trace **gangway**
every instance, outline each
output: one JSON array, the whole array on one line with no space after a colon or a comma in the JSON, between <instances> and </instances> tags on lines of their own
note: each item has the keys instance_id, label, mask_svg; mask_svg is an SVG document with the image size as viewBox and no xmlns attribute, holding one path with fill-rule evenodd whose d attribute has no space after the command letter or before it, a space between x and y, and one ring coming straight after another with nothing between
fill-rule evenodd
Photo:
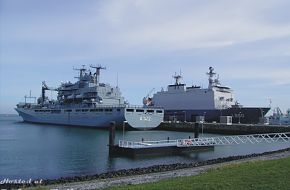
<instances>
[{"instance_id":1,"label":"gangway","mask_svg":"<svg viewBox=\"0 0 290 190\"><path fill-rule=\"evenodd\" d=\"M290 142L290 133L271 133L269 134L263 134L243 135L230 136L210 137L206 137L191 139L181 139L177 140L177 147L198 146L208 146L212 145L216 146L225 145L231 145L248 144L248 143L252 144L265 143L286 142Z\"/></svg>"},{"instance_id":2,"label":"gangway","mask_svg":"<svg viewBox=\"0 0 290 190\"><path fill-rule=\"evenodd\" d=\"M149 148L172 147L182 148L187 147L202 147L228 145L250 144L266 143L285 142L290 142L290 133L271 133L267 134L259 134L243 135L229 136L209 137L205 137L189 139L166 140L158 141L142 141L138 142L130 141L120 140L118 146L121 148L125 148L138 149Z\"/></svg>"}]
</instances>

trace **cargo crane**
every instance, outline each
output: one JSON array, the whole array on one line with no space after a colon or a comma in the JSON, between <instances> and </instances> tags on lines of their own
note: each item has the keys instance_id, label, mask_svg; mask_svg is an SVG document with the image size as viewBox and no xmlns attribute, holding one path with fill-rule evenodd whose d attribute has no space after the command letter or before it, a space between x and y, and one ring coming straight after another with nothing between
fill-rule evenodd
<instances>
[{"instance_id":1,"label":"cargo crane","mask_svg":"<svg viewBox=\"0 0 290 190\"><path fill-rule=\"evenodd\" d=\"M45 82L44 80L42 83L42 94L41 98L43 99L41 99L42 107L45 101L45 91L48 90L57 91L58 89L52 87L48 87Z\"/></svg>"}]
</instances>

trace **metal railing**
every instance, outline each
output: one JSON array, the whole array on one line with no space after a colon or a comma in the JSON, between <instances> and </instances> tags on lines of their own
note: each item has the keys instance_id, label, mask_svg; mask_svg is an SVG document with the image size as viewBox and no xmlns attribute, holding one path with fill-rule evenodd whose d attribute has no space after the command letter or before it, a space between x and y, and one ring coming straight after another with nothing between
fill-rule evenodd
<instances>
[{"instance_id":1,"label":"metal railing","mask_svg":"<svg viewBox=\"0 0 290 190\"><path fill-rule=\"evenodd\" d=\"M152 141L141 141L137 142L131 141L119 140L119 147L128 148L140 148L157 147L161 147L172 146L176 146L177 144L177 140L168 140Z\"/></svg>"},{"instance_id":2,"label":"metal railing","mask_svg":"<svg viewBox=\"0 0 290 190\"><path fill-rule=\"evenodd\" d=\"M268 134L259 134L245 135L227 136L211 137L207 137L188 139L167 140L155 141L139 141L139 142L120 140L119 143L119 147L128 148L140 148L163 147L170 146L183 147L206 146L215 146L228 145L251 144L265 143L286 142L290 142L290 133L270 133Z\"/></svg>"},{"instance_id":3,"label":"metal railing","mask_svg":"<svg viewBox=\"0 0 290 190\"><path fill-rule=\"evenodd\" d=\"M129 104L125 106L127 107L125 108L129 108L140 109L138 108L143 109L164 109L162 107L156 106L149 106L137 105L133 105Z\"/></svg>"},{"instance_id":4,"label":"metal railing","mask_svg":"<svg viewBox=\"0 0 290 190\"><path fill-rule=\"evenodd\" d=\"M223 145L231 145L248 144L248 143L252 144L265 143L286 142L290 142L290 133L271 133L267 134L260 134L246 135L226 136L216 137L204 138L188 139L184 139L178 140L177 146L179 147L196 146L202 146Z\"/></svg>"}]
</instances>

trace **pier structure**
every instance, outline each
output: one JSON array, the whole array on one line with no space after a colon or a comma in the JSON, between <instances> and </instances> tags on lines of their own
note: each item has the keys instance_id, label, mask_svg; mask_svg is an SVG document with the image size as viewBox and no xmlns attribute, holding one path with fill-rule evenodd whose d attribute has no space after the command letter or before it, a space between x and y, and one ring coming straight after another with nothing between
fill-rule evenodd
<instances>
[{"instance_id":1,"label":"pier structure","mask_svg":"<svg viewBox=\"0 0 290 190\"><path fill-rule=\"evenodd\" d=\"M265 134L243 135L230 136L210 137L206 137L187 139L166 140L156 141L138 141L140 142L128 141L120 140L118 146L122 148L142 149L146 148L167 147L173 147L173 146L178 148L189 147L212 146L230 145L249 144L269 143L284 142L290 142L290 133L273 133L271 134Z\"/></svg>"},{"instance_id":2,"label":"pier structure","mask_svg":"<svg viewBox=\"0 0 290 190\"><path fill-rule=\"evenodd\" d=\"M115 129L116 129L115 125L116 125L114 121L110 121L109 134L109 155L112 156L120 156L118 155L127 156L132 156L148 154L149 155L157 154L161 155L168 154L177 154L185 152L190 152L200 150L209 150L214 148L214 146L213 145L205 146L193 147L195 146L187 147L180 147L176 146L177 142L177 140L170 140L169 137L165 140L157 141L146 141L142 138L143 139L139 142L128 141L124 140L124 136L123 135L123 140L119 140L119 144L115 144ZM199 133L199 129L198 129L200 125L198 122L195 126L195 133L193 137L198 138ZM123 128L123 134L124 132L124 126ZM191 139L190 136L189 139Z\"/></svg>"},{"instance_id":3,"label":"pier structure","mask_svg":"<svg viewBox=\"0 0 290 190\"><path fill-rule=\"evenodd\" d=\"M215 146L228 145L251 144L285 142L290 142L290 133L274 133L260 134L238 135L230 136L208 137L203 137L199 138L198 134L200 122L195 124L195 134L194 138L169 140L171 139L167 138L166 140L150 141L144 141L143 139L140 141L132 141L124 140L119 140L117 145L114 144L115 140L115 123L111 122L109 137L109 151L110 155L121 155L130 156L140 154L174 154L178 153L194 151L199 150L205 150L214 149Z\"/></svg>"},{"instance_id":4,"label":"pier structure","mask_svg":"<svg viewBox=\"0 0 290 190\"><path fill-rule=\"evenodd\" d=\"M241 135L230 136L210 137L206 137L191 139L183 139L177 140L177 145L178 147L197 146L208 146L212 145L216 146L227 145L251 144L269 143L284 142L290 142L290 133L270 133L268 134L261 134Z\"/></svg>"},{"instance_id":5,"label":"pier structure","mask_svg":"<svg viewBox=\"0 0 290 190\"><path fill-rule=\"evenodd\" d=\"M118 145L110 146L110 155L117 155L134 156L140 154L142 155L147 154L175 154L187 152L206 150L213 150L215 146L233 145L246 144L256 144L284 142L290 142L290 133L274 133L270 134L266 134L244 135L231 136L209 137L194 138L182 139L171 140L147 141L139 141L137 142L133 141L119 140Z\"/></svg>"}]
</instances>

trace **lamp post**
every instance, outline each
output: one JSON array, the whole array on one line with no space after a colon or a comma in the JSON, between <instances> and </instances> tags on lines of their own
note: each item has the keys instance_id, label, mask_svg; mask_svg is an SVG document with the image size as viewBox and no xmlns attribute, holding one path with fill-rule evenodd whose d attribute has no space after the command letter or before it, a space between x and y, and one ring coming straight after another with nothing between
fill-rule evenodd
<instances>
[{"instance_id":1,"label":"lamp post","mask_svg":"<svg viewBox=\"0 0 290 190\"><path fill-rule=\"evenodd\" d=\"M203 128L205 121L206 112L204 112L203 118L204 116L203 121L201 125L202 129L202 137L203 135Z\"/></svg>"},{"instance_id":2,"label":"lamp post","mask_svg":"<svg viewBox=\"0 0 290 190\"><path fill-rule=\"evenodd\" d=\"M241 113L240 111L238 117L239 115L239 122L238 123L240 124Z\"/></svg>"},{"instance_id":3,"label":"lamp post","mask_svg":"<svg viewBox=\"0 0 290 190\"><path fill-rule=\"evenodd\" d=\"M174 122L175 124L177 120L176 115L177 112L174 112Z\"/></svg>"},{"instance_id":4,"label":"lamp post","mask_svg":"<svg viewBox=\"0 0 290 190\"><path fill-rule=\"evenodd\" d=\"M261 118L259 122L263 124L267 123L266 122L266 121L264 117L264 112L262 108L260 108L261 112Z\"/></svg>"},{"instance_id":5,"label":"lamp post","mask_svg":"<svg viewBox=\"0 0 290 190\"><path fill-rule=\"evenodd\" d=\"M124 137L125 127L126 123L129 123L127 121L123 121L123 135L122 133L123 139L123 144L124 142Z\"/></svg>"},{"instance_id":6,"label":"lamp post","mask_svg":"<svg viewBox=\"0 0 290 190\"><path fill-rule=\"evenodd\" d=\"M183 111L184 115L184 121L185 123L187 118L186 117L186 111Z\"/></svg>"},{"instance_id":7,"label":"lamp post","mask_svg":"<svg viewBox=\"0 0 290 190\"><path fill-rule=\"evenodd\" d=\"M264 117L264 112L262 108L260 108L261 112L261 115L263 119Z\"/></svg>"}]
</instances>

